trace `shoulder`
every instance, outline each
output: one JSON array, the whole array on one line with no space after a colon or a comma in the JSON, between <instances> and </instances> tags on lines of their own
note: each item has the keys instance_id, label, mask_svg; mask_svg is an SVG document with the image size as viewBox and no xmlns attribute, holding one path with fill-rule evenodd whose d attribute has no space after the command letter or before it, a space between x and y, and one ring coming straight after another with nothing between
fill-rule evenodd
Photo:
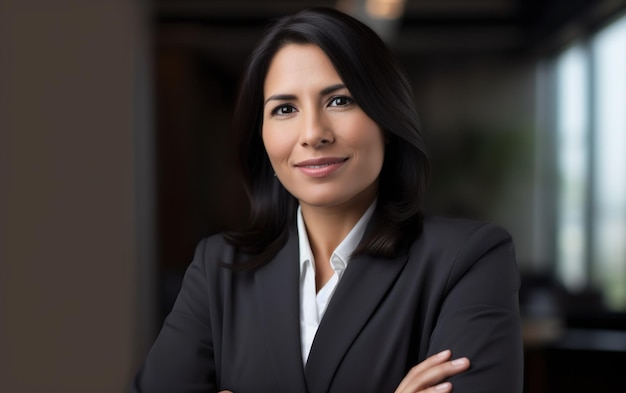
<instances>
[{"instance_id":1,"label":"shoulder","mask_svg":"<svg viewBox=\"0 0 626 393\"><path fill-rule=\"evenodd\" d=\"M226 271L228 265L234 263L236 251L235 248L226 241L223 234L219 233L204 238L198 242L190 268L204 272L206 274L214 274L219 271Z\"/></svg>"},{"instance_id":2,"label":"shoulder","mask_svg":"<svg viewBox=\"0 0 626 393\"><path fill-rule=\"evenodd\" d=\"M498 225L492 223L469 219L453 218L430 216L426 216L423 221L423 228L419 239L417 240L431 245L435 247L439 246L449 248L461 247L468 243L482 243L486 244L497 243L503 241L511 241L511 236L505 229Z\"/></svg>"},{"instance_id":3,"label":"shoulder","mask_svg":"<svg viewBox=\"0 0 626 393\"><path fill-rule=\"evenodd\" d=\"M226 242L223 234L219 233L206 237L199 241L196 247L196 256L208 257L213 256L222 255L226 255L234 252L234 248Z\"/></svg>"},{"instance_id":4,"label":"shoulder","mask_svg":"<svg viewBox=\"0 0 626 393\"><path fill-rule=\"evenodd\" d=\"M491 223L467 219L462 219L438 217L424 217L422 232L412 245L409 252L409 260L415 264L428 266L434 272L438 272L452 280L459 279L468 271L478 264L485 267L489 271L497 272L504 270L515 272L517 268L514 252L513 242L509 233L501 226Z\"/></svg>"}]
</instances>

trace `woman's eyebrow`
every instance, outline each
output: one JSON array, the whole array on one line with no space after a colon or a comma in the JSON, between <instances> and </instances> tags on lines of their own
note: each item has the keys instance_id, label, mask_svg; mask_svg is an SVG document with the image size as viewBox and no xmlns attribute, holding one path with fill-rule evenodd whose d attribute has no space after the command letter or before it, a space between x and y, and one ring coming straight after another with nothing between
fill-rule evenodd
<instances>
[{"instance_id":1,"label":"woman's eyebrow","mask_svg":"<svg viewBox=\"0 0 626 393\"><path fill-rule=\"evenodd\" d=\"M274 100L286 101L289 100L295 100L296 98L296 96L292 94L277 94L269 97L265 100L264 105L266 105L269 101Z\"/></svg>"},{"instance_id":2,"label":"woman's eyebrow","mask_svg":"<svg viewBox=\"0 0 626 393\"><path fill-rule=\"evenodd\" d=\"M264 101L264 107L269 101L276 100L283 101L294 100L298 97L292 94L277 94L269 97ZM323 88L320 92L320 96L324 96L329 94L335 91L342 89L346 87L345 85L340 83Z\"/></svg>"},{"instance_id":3,"label":"woman's eyebrow","mask_svg":"<svg viewBox=\"0 0 626 393\"><path fill-rule=\"evenodd\" d=\"M343 84L336 84L327 87L321 90L320 95L320 96L324 96L329 94L333 92L341 89L347 87Z\"/></svg>"}]
</instances>

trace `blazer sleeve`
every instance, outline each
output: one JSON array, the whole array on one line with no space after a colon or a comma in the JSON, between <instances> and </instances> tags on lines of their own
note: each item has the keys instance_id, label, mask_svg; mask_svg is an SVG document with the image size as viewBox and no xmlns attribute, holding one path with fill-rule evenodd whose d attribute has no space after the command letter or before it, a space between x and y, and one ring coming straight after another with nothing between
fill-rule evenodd
<instances>
[{"instance_id":1,"label":"blazer sleeve","mask_svg":"<svg viewBox=\"0 0 626 393\"><path fill-rule=\"evenodd\" d=\"M214 350L209 309L209 298L205 259L206 238L197 247L194 258L185 274L180 291L171 312L165 320L163 326L144 363L132 382L131 393L201 393L217 392L215 372Z\"/></svg>"},{"instance_id":2,"label":"blazer sleeve","mask_svg":"<svg viewBox=\"0 0 626 393\"><path fill-rule=\"evenodd\" d=\"M523 388L523 351L518 296L520 281L511 238L507 232L496 226L488 224L476 229L458 250L445 285L445 292L436 324L430 339L429 355L448 348L452 350L454 358L466 356L470 359L471 365L469 370L450 379L453 384L455 393L521 393Z\"/></svg>"}]
</instances>

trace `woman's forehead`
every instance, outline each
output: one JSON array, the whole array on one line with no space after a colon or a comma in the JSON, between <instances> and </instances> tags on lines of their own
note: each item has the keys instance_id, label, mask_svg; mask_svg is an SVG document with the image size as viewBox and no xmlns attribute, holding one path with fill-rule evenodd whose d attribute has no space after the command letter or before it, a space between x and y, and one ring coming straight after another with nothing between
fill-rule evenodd
<instances>
[{"instance_id":1,"label":"woman's forehead","mask_svg":"<svg viewBox=\"0 0 626 393\"><path fill-rule=\"evenodd\" d=\"M268 68L268 72L265 76L263 89L265 96L272 94L274 90L281 90L281 92L294 91L304 87L319 84L321 89L331 85L343 84L344 82L330 59L326 54L319 46L312 44L290 44L281 48L273 57Z\"/></svg>"}]
</instances>

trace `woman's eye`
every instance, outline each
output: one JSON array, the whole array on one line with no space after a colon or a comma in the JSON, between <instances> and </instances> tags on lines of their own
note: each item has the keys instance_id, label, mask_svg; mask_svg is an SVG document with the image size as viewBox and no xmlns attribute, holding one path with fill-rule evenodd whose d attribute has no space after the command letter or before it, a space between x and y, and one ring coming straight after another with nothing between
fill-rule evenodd
<instances>
[{"instance_id":1,"label":"woman's eye","mask_svg":"<svg viewBox=\"0 0 626 393\"><path fill-rule=\"evenodd\" d=\"M274 115L287 115L292 113L295 112L295 108L293 106L289 105L280 105L272 110L271 114Z\"/></svg>"},{"instance_id":2,"label":"woman's eye","mask_svg":"<svg viewBox=\"0 0 626 393\"><path fill-rule=\"evenodd\" d=\"M349 97L345 96L336 96L338 97L333 97L330 101L329 106L336 106L334 107L346 106L352 103L353 99Z\"/></svg>"}]
</instances>

